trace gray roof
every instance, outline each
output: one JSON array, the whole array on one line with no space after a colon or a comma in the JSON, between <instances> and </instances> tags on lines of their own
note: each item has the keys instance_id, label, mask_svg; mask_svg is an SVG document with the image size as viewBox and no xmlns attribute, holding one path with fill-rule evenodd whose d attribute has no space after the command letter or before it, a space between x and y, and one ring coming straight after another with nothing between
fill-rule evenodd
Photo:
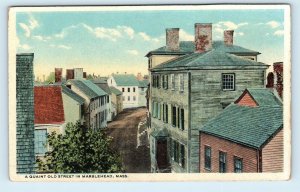
<instances>
[{"instance_id":1,"label":"gray roof","mask_svg":"<svg viewBox=\"0 0 300 192\"><path fill-rule=\"evenodd\" d=\"M254 148L260 148L279 130L283 127L283 111L282 106L280 101L270 90L264 89L248 89L243 93L249 91L254 99L258 103L258 107L241 106L236 104L232 104L227 107L223 112L216 117L212 119L201 128L200 127L200 131L218 137L238 143L244 145ZM262 98L264 97L271 97L269 98Z\"/></svg>"},{"instance_id":2,"label":"gray roof","mask_svg":"<svg viewBox=\"0 0 300 192\"><path fill-rule=\"evenodd\" d=\"M98 80L91 80L91 81L103 90L108 94L111 94L111 91L107 83L107 81L100 79L96 79Z\"/></svg>"},{"instance_id":3,"label":"gray roof","mask_svg":"<svg viewBox=\"0 0 300 192\"><path fill-rule=\"evenodd\" d=\"M107 93L99 87L90 81L89 80L85 80L81 79L82 80L75 80L73 79L68 81L69 82L73 85L77 87L79 89L90 99L92 99L100 96L107 95Z\"/></svg>"},{"instance_id":4,"label":"gray roof","mask_svg":"<svg viewBox=\"0 0 300 192\"><path fill-rule=\"evenodd\" d=\"M116 88L112 86L110 86L110 89L113 94L118 95L122 95L122 92Z\"/></svg>"},{"instance_id":5,"label":"gray roof","mask_svg":"<svg viewBox=\"0 0 300 192\"><path fill-rule=\"evenodd\" d=\"M211 67L219 67L223 66L227 67L248 66L263 67L267 69L268 65L260 62L258 62L238 56L227 53L221 50L213 49L213 50L202 53L193 53L179 57L163 63L153 68L154 71L163 69L167 70L177 68L181 68L185 69L192 68L190 69L196 68L196 69L200 68Z\"/></svg>"},{"instance_id":6,"label":"gray roof","mask_svg":"<svg viewBox=\"0 0 300 192\"><path fill-rule=\"evenodd\" d=\"M179 46L179 50L173 51L175 50L168 50L166 46L161 47L152 51L151 51L146 55L147 57L154 54L159 55L181 55L193 53L195 50L195 46L194 41L180 41ZM240 55L246 55L244 54L251 55L256 55L260 54L259 52L244 48L240 46L236 45L225 45L223 41L213 41L212 47L213 49L217 49L228 53L232 53Z\"/></svg>"},{"instance_id":7,"label":"gray roof","mask_svg":"<svg viewBox=\"0 0 300 192\"><path fill-rule=\"evenodd\" d=\"M83 98L67 87L63 85L62 86L62 92L67 95L71 98L76 101L80 104L83 104L85 100L83 99L85 98Z\"/></svg>"},{"instance_id":8,"label":"gray roof","mask_svg":"<svg viewBox=\"0 0 300 192\"><path fill-rule=\"evenodd\" d=\"M139 83L135 76L132 74L113 74L112 76L116 82L117 86L139 86Z\"/></svg>"},{"instance_id":9,"label":"gray roof","mask_svg":"<svg viewBox=\"0 0 300 192\"><path fill-rule=\"evenodd\" d=\"M148 87L149 81L150 80L145 79L144 80L140 80L139 83L139 87Z\"/></svg>"}]
</instances>

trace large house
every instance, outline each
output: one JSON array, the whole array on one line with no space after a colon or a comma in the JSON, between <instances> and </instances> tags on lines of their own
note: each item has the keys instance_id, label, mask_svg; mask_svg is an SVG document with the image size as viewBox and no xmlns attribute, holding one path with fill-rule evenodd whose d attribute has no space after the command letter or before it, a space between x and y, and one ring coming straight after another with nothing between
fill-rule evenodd
<instances>
[{"instance_id":1,"label":"large house","mask_svg":"<svg viewBox=\"0 0 300 192\"><path fill-rule=\"evenodd\" d=\"M246 89L242 95L233 103L226 108L223 112L204 125L200 130L200 172L218 172L222 173L231 172L283 172L283 116L282 103L276 91L274 92L270 89Z\"/></svg>"},{"instance_id":2,"label":"large house","mask_svg":"<svg viewBox=\"0 0 300 192\"><path fill-rule=\"evenodd\" d=\"M116 88L122 92L123 96L123 108L130 108L139 107L139 82L133 74L113 74L108 78L107 82L109 86L112 86Z\"/></svg>"},{"instance_id":3,"label":"large house","mask_svg":"<svg viewBox=\"0 0 300 192\"><path fill-rule=\"evenodd\" d=\"M94 130L107 127L107 116L108 110L107 112L108 98L108 94L103 90L99 87L90 81L89 80L81 79L69 79L67 82L66 86L69 88L78 95L84 99L84 108L83 106L84 114L84 121L86 126Z\"/></svg>"},{"instance_id":4,"label":"large house","mask_svg":"<svg viewBox=\"0 0 300 192\"><path fill-rule=\"evenodd\" d=\"M179 42L179 28L166 29L166 46L151 51L147 54L151 84L149 94L149 111L151 115L150 143L151 167L152 172L199 172L200 155L199 152L199 128L203 127L207 121L221 113L226 106L227 106L248 87L257 88L263 88L265 84L265 75L268 65L263 63L257 62L257 56L261 53L233 44L233 30L224 31L224 41L212 41L212 24L208 23L197 23L195 26L195 42L189 41Z\"/></svg>"}]
</instances>

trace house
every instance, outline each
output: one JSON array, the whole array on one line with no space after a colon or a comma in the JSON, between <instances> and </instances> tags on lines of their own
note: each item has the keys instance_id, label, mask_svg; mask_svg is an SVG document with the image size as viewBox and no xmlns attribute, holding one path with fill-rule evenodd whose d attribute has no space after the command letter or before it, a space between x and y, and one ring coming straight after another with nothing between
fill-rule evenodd
<instances>
[{"instance_id":1,"label":"house","mask_svg":"<svg viewBox=\"0 0 300 192\"><path fill-rule=\"evenodd\" d=\"M263 63L257 62L257 56L261 53L233 44L233 35L234 31L224 31L224 41L212 41L212 23L197 23L195 26L195 42L186 41L179 42L179 28L166 29L166 46L151 51L147 54L150 77L149 106L149 111L151 116L150 143L151 168L152 172L199 172L199 129L209 120L221 113L226 106L227 106L248 87L257 88L263 88L265 84L265 75L268 65Z\"/></svg>"},{"instance_id":2,"label":"house","mask_svg":"<svg viewBox=\"0 0 300 192\"><path fill-rule=\"evenodd\" d=\"M200 130L200 172L218 172L223 173L230 172L234 172L238 173L243 172L283 172L283 113L281 100L269 89L246 89L243 93L234 103L230 105L220 114L204 125Z\"/></svg>"},{"instance_id":3,"label":"house","mask_svg":"<svg viewBox=\"0 0 300 192\"><path fill-rule=\"evenodd\" d=\"M112 98L111 100L112 104L115 108L115 115L114 113L113 117L117 115L118 114L123 111L123 99L122 92L116 88L112 86L110 88L112 94Z\"/></svg>"},{"instance_id":4,"label":"house","mask_svg":"<svg viewBox=\"0 0 300 192\"><path fill-rule=\"evenodd\" d=\"M16 168L16 174L30 174L35 172L35 163L34 140L34 89L33 91L34 83L34 69L33 65L34 55L33 53L21 53L16 55L16 90L15 88L16 93L13 95L9 94L9 99L11 103L10 97L16 97L16 109L9 109L9 112L16 110L16 118Z\"/></svg>"},{"instance_id":5,"label":"house","mask_svg":"<svg viewBox=\"0 0 300 192\"><path fill-rule=\"evenodd\" d=\"M123 109L128 108L140 107L139 106L139 82L133 74L113 74L108 78L107 82L109 86L112 86L116 88L122 92L123 96Z\"/></svg>"},{"instance_id":6,"label":"house","mask_svg":"<svg viewBox=\"0 0 300 192\"><path fill-rule=\"evenodd\" d=\"M64 112L65 120L66 123L72 123L74 124L79 121L81 125L84 121L84 102L85 102L84 98L83 98L70 89L64 85L62 85L62 95Z\"/></svg>"},{"instance_id":7,"label":"house","mask_svg":"<svg viewBox=\"0 0 300 192\"><path fill-rule=\"evenodd\" d=\"M143 79L138 81L139 83L138 89L139 91L139 96L138 105L141 107L146 107L147 105L147 100L146 95L148 87L149 81L150 80Z\"/></svg>"},{"instance_id":8,"label":"house","mask_svg":"<svg viewBox=\"0 0 300 192\"><path fill-rule=\"evenodd\" d=\"M107 127L107 116L108 94L103 90L99 87L90 81L89 80L81 79L69 79L67 82L66 86L69 88L78 95L84 99L84 121L87 128L90 128L94 130Z\"/></svg>"},{"instance_id":9,"label":"house","mask_svg":"<svg viewBox=\"0 0 300 192\"><path fill-rule=\"evenodd\" d=\"M35 131L34 129L35 139L34 137L35 155L38 157L43 157L46 151L48 151L48 147L46 146L47 134L52 134L50 133L55 132L58 134L63 134L65 126L65 121L63 101L62 94L62 90L61 86L51 85L45 86L34 86L34 125Z\"/></svg>"},{"instance_id":10,"label":"house","mask_svg":"<svg viewBox=\"0 0 300 192\"><path fill-rule=\"evenodd\" d=\"M91 80L91 81L100 88L107 93L107 103L108 101L107 108L107 121L112 121L112 114L114 113L113 110L111 101L112 99L112 94L110 89L108 85L106 80L100 79L95 79Z\"/></svg>"}]
</instances>

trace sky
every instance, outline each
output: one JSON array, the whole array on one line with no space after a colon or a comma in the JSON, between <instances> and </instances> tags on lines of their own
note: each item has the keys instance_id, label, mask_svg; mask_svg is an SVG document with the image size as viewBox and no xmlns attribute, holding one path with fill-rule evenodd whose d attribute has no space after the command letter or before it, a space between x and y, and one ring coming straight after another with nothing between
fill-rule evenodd
<instances>
[{"instance_id":1,"label":"sky","mask_svg":"<svg viewBox=\"0 0 300 192\"><path fill-rule=\"evenodd\" d=\"M223 31L227 29L234 29L234 44L236 44L252 50L258 51L263 54L258 56L258 61L263 62L270 65L274 62L283 61L284 29L284 10L273 9L263 10L258 10L142 10L120 11L58 12L18 12L16 16L16 27L17 41L16 45L18 53L34 53L34 72L36 77L42 78L43 75L48 75L55 67L62 68L64 73L67 68L82 68L89 74L94 74L102 76L107 76L113 73L129 73L136 74L140 72L147 75L147 58L144 56L150 51L165 45L165 28L180 28L180 40L194 40L194 23L213 23L213 40L223 40Z\"/></svg>"}]
</instances>

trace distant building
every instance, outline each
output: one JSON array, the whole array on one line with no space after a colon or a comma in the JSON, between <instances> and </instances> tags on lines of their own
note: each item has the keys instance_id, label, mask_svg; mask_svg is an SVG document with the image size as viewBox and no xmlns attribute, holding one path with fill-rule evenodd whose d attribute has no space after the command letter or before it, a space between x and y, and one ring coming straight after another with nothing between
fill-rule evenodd
<instances>
[{"instance_id":1,"label":"distant building","mask_svg":"<svg viewBox=\"0 0 300 192\"><path fill-rule=\"evenodd\" d=\"M35 146L35 155L39 157L43 157L48 150L49 150L46 144L47 140L47 133L52 134L50 133L55 132L58 134L64 134L65 123L64 110L62 94L62 90L61 86L51 85L46 86L34 86L34 117L35 139L34 138Z\"/></svg>"},{"instance_id":2,"label":"distant building","mask_svg":"<svg viewBox=\"0 0 300 192\"><path fill-rule=\"evenodd\" d=\"M230 105L220 114L216 117L212 119L200 129L200 172L219 172L223 173L230 172L283 172L283 113L281 100L271 90L265 89L246 89L243 93L234 103Z\"/></svg>"},{"instance_id":3,"label":"distant building","mask_svg":"<svg viewBox=\"0 0 300 192\"><path fill-rule=\"evenodd\" d=\"M9 95L12 97L16 96L16 160L16 173L25 173L29 174L35 172L34 168L35 163L34 140L35 136L34 135L34 89L33 91L34 83L34 78L33 65L34 53L25 53L21 54L16 54L16 95Z\"/></svg>"},{"instance_id":4,"label":"distant building","mask_svg":"<svg viewBox=\"0 0 300 192\"><path fill-rule=\"evenodd\" d=\"M112 98L111 100L112 104L115 108L115 114L113 114L113 118L114 117L118 114L123 111L123 99L122 92L116 88L112 86L110 88L112 94Z\"/></svg>"},{"instance_id":5,"label":"distant building","mask_svg":"<svg viewBox=\"0 0 300 192\"><path fill-rule=\"evenodd\" d=\"M103 90L99 87L90 81L88 80L80 79L82 80L78 80L72 79L74 80L68 80L67 83L67 87L69 88L85 100L84 103L84 121L86 126L94 130L101 128L107 127L107 119L108 113L107 108L108 102L107 97L108 99L108 94Z\"/></svg>"},{"instance_id":6,"label":"distant building","mask_svg":"<svg viewBox=\"0 0 300 192\"><path fill-rule=\"evenodd\" d=\"M139 107L139 82L133 74L113 74L107 81L108 85L116 88L122 92L123 96L123 108L130 108Z\"/></svg>"},{"instance_id":7,"label":"distant building","mask_svg":"<svg viewBox=\"0 0 300 192\"><path fill-rule=\"evenodd\" d=\"M146 95L149 83L149 80L147 80L141 79L143 80L139 80L139 88L138 86L139 92L139 102L138 104L141 108L142 106L145 107L147 106L147 100Z\"/></svg>"},{"instance_id":8,"label":"distant building","mask_svg":"<svg viewBox=\"0 0 300 192\"><path fill-rule=\"evenodd\" d=\"M212 24L208 23L197 23L195 26L195 41L179 41L179 28L166 29L166 46L150 51L147 55L150 75L149 110L151 117L150 145L151 165L152 172L199 172L200 159L199 148L199 130L204 124L217 115L248 87L257 88L263 88L265 85L265 75L268 65L263 63L257 62L257 56L261 53L233 44L233 31L224 31L224 41L212 41Z\"/></svg>"}]
</instances>

